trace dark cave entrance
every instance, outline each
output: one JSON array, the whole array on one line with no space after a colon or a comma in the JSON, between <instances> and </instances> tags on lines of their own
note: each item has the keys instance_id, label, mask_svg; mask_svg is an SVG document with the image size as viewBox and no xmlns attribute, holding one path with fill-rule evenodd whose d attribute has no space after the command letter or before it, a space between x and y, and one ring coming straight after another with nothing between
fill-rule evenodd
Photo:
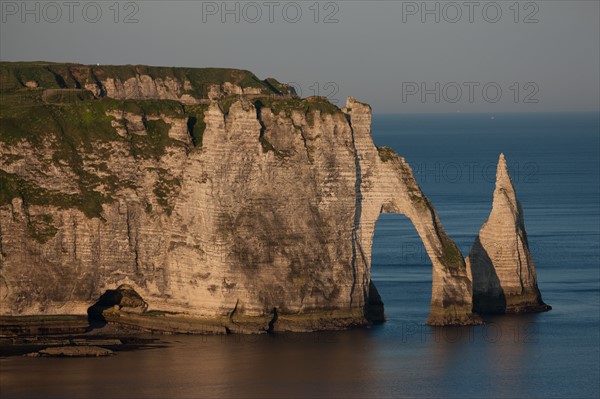
<instances>
[{"instance_id":1,"label":"dark cave entrance","mask_svg":"<svg viewBox=\"0 0 600 399\"><path fill-rule=\"evenodd\" d=\"M124 308L129 311L140 313L145 312L148 307L148 305L140 295L130 286L124 284L115 289L106 290L93 305L88 308L87 313L90 326L95 327L100 327L106 324L106 320L103 313L105 310L116 307L119 311Z\"/></svg>"}]
</instances>

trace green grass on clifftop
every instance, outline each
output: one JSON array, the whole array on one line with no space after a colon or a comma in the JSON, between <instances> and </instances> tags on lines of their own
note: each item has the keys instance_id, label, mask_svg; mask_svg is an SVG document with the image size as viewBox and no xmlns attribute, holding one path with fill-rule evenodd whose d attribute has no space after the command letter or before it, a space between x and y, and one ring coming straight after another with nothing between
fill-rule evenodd
<instances>
[{"instance_id":1,"label":"green grass on clifftop","mask_svg":"<svg viewBox=\"0 0 600 399\"><path fill-rule=\"evenodd\" d=\"M273 97L265 97L257 100L256 105L258 107L270 108L273 113L277 115L283 112L287 117L291 117L292 111L298 111L306 115L308 122L312 124L315 111L319 111L321 115L330 115L341 114L341 110L336 106L330 102L324 97L309 97L305 99L297 97L285 97L281 98Z\"/></svg>"},{"instance_id":2,"label":"green grass on clifftop","mask_svg":"<svg viewBox=\"0 0 600 399\"><path fill-rule=\"evenodd\" d=\"M0 205L8 204L15 197L21 197L26 204L37 205L49 205L65 208L74 207L79 209L89 217L99 217L102 210L102 204L112 201L112 194L121 189L131 187L131 182L118 180L114 175L87 171L84 167L84 156L107 162L110 155L102 145L112 142L120 142L130 149L130 153L134 158L159 159L164 153L167 146L180 146L185 144L168 137L169 125L162 120L146 120L145 127L148 133L146 136L132 134L127 137L120 137L111 123L114 118L105 114L109 110L122 110L143 115L161 115L187 117L180 103L173 101L119 101L105 98L92 100L82 99L66 104L49 104L43 101L39 92L35 90L20 90L12 93L0 92L0 142L9 147L17 145L21 142L28 142L33 149L40 150L48 145L52 153L51 161L57 169L67 167L77 177L75 182L79 189L79 194L66 194L43 189L12 174L1 171L0 178ZM5 163L8 158L3 155L2 159ZM98 168L103 165L96 163Z\"/></svg>"},{"instance_id":3,"label":"green grass on clifftop","mask_svg":"<svg viewBox=\"0 0 600 399\"><path fill-rule=\"evenodd\" d=\"M95 85L110 78L124 82L137 76L146 75L154 79L169 80L175 80L181 85L185 93L190 94L197 98L206 98L211 85L229 82L244 88L259 88L265 94L286 94L290 91L285 86L273 79L262 81L251 72L246 70L226 68L189 68L134 65L89 65L42 62L0 62L0 89L5 92L25 88L28 82L35 82L39 88L48 89L81 89L89 85ZM186 82L191 87L183 88Z\"/></svg>"},{"instance_id":4,"label":"green grass on clifftop","mask_svg":"<svg viewBox=\"0 0 600 399\"><path fill-rule=\"evenodd\" d=\"M169 147L178 147L190 145L168 137L170 126L161 116L187 120L187 125L193 144L198 150L202 148L205 127L204 116L209 104L187 105L171 100L120 100L94 95L98 82L110 78L124 80L141 75L163 80L176 79L183 85L191 84L185 91L199 98L205 98L210 85L228 82L244 87L260 88L263 94L251 97L257 107L270 107L275 114L283 113L289 117L295 109L304 114L308 123L313 124L316 113L323 115L342 115L341 110L322 97L301 98L293 96L280 96L291 92L288 87L271 78L262 81L249 71L220 68L175 68L165 67L62 64L43 62L0 62L0 145L7 149L17 148L0 155L0 166L9 165L30 157L40 164L35 181L43 182L47 171L61 170L73 177L74 193L59 192L22 179L23 173L15 174L0 169L0 206L8 204L16 197L21 198L26 205L42 205L79 209L88 217L101 217L102 205L114 201L114 195L122 189L135 189L134 182L121 179L114 173L110 173L113 148L128 150L131 157L140 162L158 162ZM157 201L168 213L173 209L168 199L181 187L179 180L165 172L160 175L154 191ZM106 114L110 111L123 111L141 116L147 134L126 134L124 138L118 134L113 124L121 124L123 128L129 127L110 115ZM31 232L42 240L53 232L51 225L43 220ZM274 152L281 158L286 157L261 135L260 140L264 150ZM226 113L239 96L234 95L221 98L220 103ZM146 211L152 212L151 204ZM91 83L94 87L86 89Z\"/></svg>"}]
</instances>

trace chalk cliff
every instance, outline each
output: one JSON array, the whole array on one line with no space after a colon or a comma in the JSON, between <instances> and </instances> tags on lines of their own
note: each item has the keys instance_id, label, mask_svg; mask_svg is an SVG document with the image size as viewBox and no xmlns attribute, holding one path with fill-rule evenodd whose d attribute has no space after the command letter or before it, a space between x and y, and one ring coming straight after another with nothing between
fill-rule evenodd
<instances>
[{"instance_id":1,"label":"chalk cliff","mask_svg":"<svg viewBox=\"0 0 600 399\"><path fill-rule=\"evenodd\" d=\"M529 249L522 208L516 196L516 192L509 174L505 157L501 154L498 162L492 210L488 219L483 225L467 259L467 263L473 284L473 309L479 313L518 313L547 311L552 308L543 302L538 288L535 266Z\"/></svg>"},{"instance_id":2,"label":"chalk cliff","mask_svg":"<svg viewBox=\"0 0 600 399\"><path fill-rule=\"evenodd\" d=\"M481 321L472 311L472 289L465 262L453 241L446 234L432 205L421 191L407 162L388 148L377 148L371 139L371 107L350 98L342 111L318 96L302 100L272 78L262 82L247 71L65 65L0 63L4 106L0 115L0 315L83 314L105 293L123 286L144 304L143 312L128 313L121 302L104 312L107 320L174 331L300 331L346 327L383 321L383 304L370 277L371 247L376 220L381 212L402 213L413 222L434 265L430 325L474 324Z\"/></svg>"}]
</instances>

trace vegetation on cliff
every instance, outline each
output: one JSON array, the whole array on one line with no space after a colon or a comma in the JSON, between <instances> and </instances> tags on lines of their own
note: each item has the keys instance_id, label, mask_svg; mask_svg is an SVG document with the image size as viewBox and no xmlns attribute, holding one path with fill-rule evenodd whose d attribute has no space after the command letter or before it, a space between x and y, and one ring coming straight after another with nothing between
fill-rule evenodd
<instances>
[{"instance_id":1,"label":"vegetation on cliff","mask_svg":"<svg viewBox=\"0 0 600 399\"><path fill-rule=\"evenodd\" d=\"M397 154L389 147L385 146L377 147L377 148L380 159L384 162L388 162L392 160L397 158Z\"/></svg>"},{"instance_id":2,"label":"vegetation on cliff","mask_svg":"<svg viewBox=\"0 0 600 399\"><path fill-rule=\"evenodd\" d=\"M51 151L51 157L43 161L46 167L72 171L77 192L67 194L38 186L25 180L22 175L0 170L0 206L8 204L17 196L27 205L48 205L64 208L77 208L90 217L101 217L102 204L112 202L116 193L124 189L136 189L135 182L115 176L111 171L111 153L114 148L126 148L135 160L159 162L169 147L201 148L205 128L204 115L208 108L208 100L195 104L185 104L179 101L163 99L131 99L123 100L110 98L102 90L102 83L109 79L124 81L143 75L164 81L171 79L176 80L186 93L198 99L206 99L211 85L235 84L242 88L258 88L262 94L252 96L257 108L268 107L276 114L283 113L288 116L295 110L305 114L308 123L313 124L316 111L323 115L341 114L341 110L322 97L299 98L293 95L293 90L272 78L262 81L249 71L218 68L204 68L200 69L139 66L95 66L38 62L0 62L0 146L7 149L24 143L35 152ZM178 177L159 172L154 190L157 203L169 214L173 209L168 199L177 192L181 184ZM145 134L119 134L114 125L121 123L114 112L140 116ZM191 144L169 137L169 118L187 120L187 130ZM223 95L218 101L225 114L240 95ZM6 151L0 159L0 165L9 165L23 157ZM273 151L280 157L285 157L261 134L260 141L265 151ZM122 122L122 128L127 130L127 124ZM147 210L152 211L152 205L148 203ZM99 89L94 92L89 87Z\"/></svg>"},{"instance_id":3,"label":"vegetation on cliff","mask_svg":"<svg viewBox=\"0 0 600 399\"><path fill-rule=\"evenodd\" d=\"M26 206L33 205L49 205L61 208L79 208L87 217L99 217L102 210L101 204L108 201L106 197L93 189L88 190L84 190L79 194L67 194L57 191L44 189L18 177L17 175L0 170L0 206L10 204L13 198L20 198Z\"/></svg>"},{"instance_id":4,"label":"vegetation on cliff","mask_svg":"<svg viewBox=\"0 0 600 399\"><path fill-rule=\"evenodd\" d=\"M27 82L35 82L38 87L48 89L82 89L88 84L94 85L108 78L117 79L123 82L131 78L144 75L165 81L171 79L180 82L184 86L184 92L198 98L207 98L208 93L211 85L218 84L230 83L246 88L259 88L263 94L291 94L289 87L280 83L272 78L262 81L251 72L246 70L223 68L196 68L162 67L139 65L92 65L70 64L43 62L0 62L0 86L4 92L27 87ZM189 85L184 84L189 81Z\"/></svg>"},{"instance_id":5,"label":"vegetation on cliff","mask_svg":"<svg viewBox=\"0 0 600 399\"><path fill-rule=\"evenodd\" d=\"M255 104L258 108L270 108L273 113L277 115L283 112L287 117L291 117L293 111L299 111L307 116L307 121L312 124L315 111L319 111L321 115L326 115L341 114L341 110L336 106L330 102L324 97L317 97L317 96L305 98L293 97L282 98L272 97L262 97L257 100Z\"/></svg>"}]
</instances>

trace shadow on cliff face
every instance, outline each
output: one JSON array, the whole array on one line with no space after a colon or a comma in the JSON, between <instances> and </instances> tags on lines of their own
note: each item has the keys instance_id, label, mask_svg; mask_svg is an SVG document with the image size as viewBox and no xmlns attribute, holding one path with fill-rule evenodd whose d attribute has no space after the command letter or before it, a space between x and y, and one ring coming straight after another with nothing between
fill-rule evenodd
<instances>
[{"instance_id":1,"label":"shadow on cliff face","mask_svg":"<svg viewBox=\"0 0 600 399\"><path fill-rule=\"evenodd\" d=\"M473 298L473 311L482 314L502 314L506 313L506 305L507 307L506 297L498 276L489 255L482 245L478 236L475 241L470 256L472 274Z\"/></svg>"},{"instance_id":2,"label":"shadow on cliff face","mask_svg":"<svg viewBox=\"0 0 600 399\"><path fill-rule=\"evenodd\" d=\"M103 294L100 297L96 303L87 309L87 313L91 329L103 327L107 322L103 314L104 310L117 306L119 310L125 307L129 311L139 313L143 313L147 309L148 305L138 293L129 285L122 285L114 290L108 290Z\"/></svg>"},{"instance_id":3,"label":"shadow on cliff face","mask_svg":"<svg viewBox=\"0 0 600 399\"><path fill-rule=\"evenodd\" d=\"M379 324L385 322L384 307L381 297L376 287L372 280L369 285L369 294L367 302L365 305L365 315L366 319L375 324Z\"/></svg>"},{"instance_id":4,"label":"shadow on cliff face","mask_svg":"<svg viewBox=\"0 0 600 399\"><path fill-rule=\"evenodd\" d=\"M269 321L268 326L267 333L272 334L273 334L274 330L275 323L276 323L278 319L278 315L277 308L273 308L273 318Z\"/></svg>"}]
</instances>

